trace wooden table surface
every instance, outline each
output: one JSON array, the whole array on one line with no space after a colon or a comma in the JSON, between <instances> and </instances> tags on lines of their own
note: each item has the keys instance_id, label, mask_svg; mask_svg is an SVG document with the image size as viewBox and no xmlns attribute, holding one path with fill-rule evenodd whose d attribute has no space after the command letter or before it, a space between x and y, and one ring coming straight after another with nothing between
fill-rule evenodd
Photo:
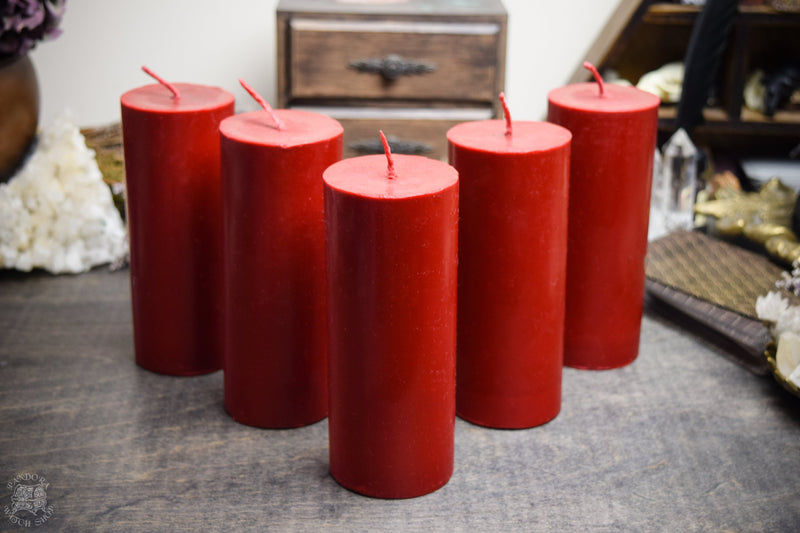
<instances>
[{"instance_id":1,"label":"wooden table surface","mask_svg":"<svg viewBox=\"0 0 800 533\"><path fill-rule=\"evenodd\" d=\"M57 276L0 271L0 510L10 506L14 476L27 472L46 477L50 520L29 530L54 531L307 531L323 529L345 531L800 531L800 400L788 395L769 377L759 377L732 362L717 345L650 308L643 319L640 357L630 366L610 371L564 370L562 411L554 421L541 427L522 431L490 430L457 420L455 470L449 484L433 494L411 500L387 501L362 497L339 486L327 472L327 421L295 430L263 430L236 424L223 410L222 373L184 379L155 375L134 364L128 272L99 269L81 276ZM1 531L25 531L11 522L5 510L0 515Z\"/></svg>"}]
</instances>

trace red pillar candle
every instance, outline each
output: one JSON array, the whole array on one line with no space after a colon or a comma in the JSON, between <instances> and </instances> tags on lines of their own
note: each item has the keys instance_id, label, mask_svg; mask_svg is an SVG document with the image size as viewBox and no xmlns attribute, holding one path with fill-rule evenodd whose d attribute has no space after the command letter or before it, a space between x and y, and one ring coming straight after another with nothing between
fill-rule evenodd
<instances>
[{"instance_id":1,"label":"red pillar candle","mask_svg":"<svg viewBox=\"0 0 800 533\"><path fill-rule=\"evenodd\" d=\"M572 84L549 92L548 120L568 128L573 134L570 177L566 309L564 358L567 366L590 369L606 369L627 365L637 358L644 289L644 260L646 251L653 155L656 142L658 97L635 88L604 84L597 74L597 83Z\"/></svg>"},{"instance_id":2,"label":"red pillar candle","mask_svg":"<svg viewBox=\"0 0 800 533\"><path fill-rule=\"evenodd\" d=\"M459 171L460 192L457 379L457 415L474 423L495 428L523 428L539 425L553 419L560 411L567 240L567 213L570 131L556 125L540 122L511 122L506 108L507 123L497 120L463 123L448 130L450 163Z\"/></svg>"},{"instance_id":3,"label":"red pillar candle","mask_svg":"<svg viewBox=\"0 0 800 533\"><path fill-rule=\"evenodd\" d=\"M330 406L329 411L330 469L334 478L345 487L365 495L384 498L407 498L429 493L443 486L452 475L454 443L458 172L446 163L418 156L398 155L389 166L382 154L343 160L325 170L325 219L328 274L330 342Z\"/></svg>"},{"instance_id":4,"label":"red pillar candle","mask_svg":"<svg viewBox=\"0 0 800 533\"><path fill-rule=\"evenodd\" d=\"M121 95L121 106L126 178L127 212L130 246L130 269L136 363L150 371L172 375L193 375L219 370L222 362L222 323L220 317L222 302L222 210L220 170L219 123L234 112L234 95L220 88L191 84L162 82L134 89Z\"/></svg>"},{"instance_id":5,"label":"red pillar candle","mask_svg":"<svg viewBox=\"0 0 800 533\"><path fill-rule=\"evenodd\" d=\"M322 173L328 166L341 159L343 129L337 121L319 114L295 110L272 110L264 103L266 110L244 113L225 119L220 126L224 201L226 295L225 318L225 359L224 392L226 409L236 421L258 427L281 428L297 427L318 421L327 415L327 327Z\"/></svg>"}]
</instances>

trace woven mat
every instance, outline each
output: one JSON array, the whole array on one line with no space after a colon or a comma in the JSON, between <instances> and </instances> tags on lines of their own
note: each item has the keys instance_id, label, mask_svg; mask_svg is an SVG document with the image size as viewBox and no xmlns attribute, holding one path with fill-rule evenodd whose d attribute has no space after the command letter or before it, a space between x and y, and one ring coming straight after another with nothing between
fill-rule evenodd
<instances>
[{"instance_id":1,"label":"woven mat","mask_svg":"<svg viewBox=\"0 0 800 533\"><path fill-rule=\"evenodd\" d=\"M763 256L696 232L678 232L649 243L646 265L646 290L652 295L720 334L742 348L741 353L731 354L732 358L755 373L764 375L770 371L764 352L772 341L770 329L756 317L755 304L757 297L775 289L775 281L780 279L782 270Z\"/></svg>"},{"instance_id":2,"label":"woven mat","mask_svg":"<svg viewBox=\"0 0 800 533\"><path fill-rule=\"evenodd\" d=\"M120 183L124 182L124 170L123 149L120 122L103 127L82 129L81 132L85 138L87 146L95 151L98 164L106 182L111 183Z\"/></svg>"},{"instance_id":3,"label":"woven mat","mask_svg":"<svg viewBox=\"0 0 800 533\"><path fill-rule=\"evenodd\" d=\"M677 232L650 243L646 261L646 274L648 279L748 317L756 318L755 303L757 298L775 289L775 281L781 278L782 268L769 261L766 257L697 232Z\"/></svg>"},{"instance_id":4,"label":"woven mat","mask_svg":"<svg viewBox=\"0 0 800 533\"><path fill-rule=\"evenodd\" d=\"M103 127L82 129L81 133L85 139L87 147L95 151L97 164L105 182L110 186L117 184L124 184L125 179L124 172L124 158L121 128L121 123L116 123ZM112 187L112 193L115 204L121 215L125 218L125 202L123 194Z\"/></svg>"}]
</instances>

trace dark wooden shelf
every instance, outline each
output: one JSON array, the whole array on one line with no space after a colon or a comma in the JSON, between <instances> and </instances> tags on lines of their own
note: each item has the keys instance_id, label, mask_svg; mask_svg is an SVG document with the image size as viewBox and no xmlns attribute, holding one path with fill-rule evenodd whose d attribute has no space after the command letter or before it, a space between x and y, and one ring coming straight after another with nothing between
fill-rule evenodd
<instances>
[{"instance_id":1,"label":"dark wooden shelf","mask_svg":"<svg viewBox=\"0 0 800 533\"><path fill-rule=\"evenodd\" d=\"M700 11L700 7L668 3L662 3L658 4L653 4L643 13L642 22L648 24L686 24L691 25Z\"/></svg>"},{"instance_id":2,"label":"dark wooden shelf","mask_svg":"<svg viewBox=\"0 0 800 533\"><path fill-rule=\"evenodd\" d=\"M648 4L642 16L642 22L649 24L693 24L696 17L702 9L698 6L659 2L642 2L642 4ZM753 23L769 25L793 25L797 23L796 18L800 17L800 13L792 12L783 12L768 6L757 6L743 5L738 8L740 17L744 18Z\"/></svg>"},{"instance_id":3,"label":"dark wooden shelf","mask_svg":"<svg viewBox=\"0 0 800 533\"><path fill-rule=\"evenodd\" d=\"M769 117L759 112L746 107L742 107L740 117L732 118L726 110L720 107L708 107L703 110L703 118L707 124L722 123L734 125L738 124L743 128L749 128L762 126L769 127L781 127L794 128L800 125L800 110L778 110L773 117ZM677 105L661 105L658 114L660 120L675 120L677 112Z\"/></svg>"},{"instance_id":4,"label":"dark wooden shelf","mask_svg":"<svg viewBox=\"0 0 800 533\"><path fill-rule=\"evenodd\" d=\"M745 123L764 124L794 126L800 124L800 111L796 110L778 110L773 117L769 117L757 111L744 107L741 109L741 121Z\"/></svg>"},{"instance_id":5,"label":"dark wooden shelf","mask_svg":"<svg viewBox=\"0 0 800 533\"><path fill-rule=\"evenodd\" d=\"M697 131L698 141L706 143L711 149L765 150L777 155L790 149L800 141L800 112L793 110L779 110L772 119L743 106L743 91L747 77L757 68L768 70L800 57L800 13L786 13L767 6L744 5L739 8L717 76L716 87L718 105L703 110L704 123ZM641 76L670 62L683 61L694 24L700 12L700 7L653 1L633 1L623 0L586 57L602 71L613 69L622 77L636 83ZM663 104L659 111L660 140L666 139L675 129L676 104ZM571 82L588 81L590 74L582 67L575 70Z\"/></svg>"},{"instance_id":6,"label":"dark wooden shelf","mask_svg":"<svg viewBox=\"0 0 800 533\"><path fill-rule=\"evenodd\" d=\"M703 115L704 119L707 123L724 122L730 121L730 116L722 107L708 107L703 110ZM660 120L675 120L677 113L677 106L673 104L671 105L661 105L659 109L658 114Z\"/></svg>"}]
</instances>

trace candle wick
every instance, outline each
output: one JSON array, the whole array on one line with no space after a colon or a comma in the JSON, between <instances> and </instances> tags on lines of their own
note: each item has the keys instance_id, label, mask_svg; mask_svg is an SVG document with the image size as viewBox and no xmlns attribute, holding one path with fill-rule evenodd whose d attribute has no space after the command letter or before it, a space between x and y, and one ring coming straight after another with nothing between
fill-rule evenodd
<instances>
[{"instance_id":1,"label":"candle wick","mask_svg":"<svg viewBox=\"0 0 800 533\"><path fill-rule=\"evenodd\" d=\"M512 121L509 108L506 100L504 92L499 93L499 97L503 110L505 118L506 124L506 128L505 135L510 137L512 134Z\"/></svg>"},{"instance_id":2,"label":"candle wick","mask_svg":"<svg viewBox=\"0 0 800 533\"><path fill-rule=\"evenodd\" d=\"M594 65L587 61L583 63L583 67L587 69L591 72L595 80L598 84L600 97L604 97L604 82L600 74Z\"/></svg>"},{"instance_id":3,"label":"candle wick","mask_svg":"<svg viewBox=\"0 0 800 533\"><path fill-rule=\"evenodd\" d=\"M286 128L284 124L277 115L272 107L251 87L243 80L239 78L239 81L242 86L261 106L269 114L276 126L277 130L283 130Z\"/></svg>"},{"instance_id":4,"label":"candle wick","mask_svg":"<svg viewBox=\"0 0 800 533\"><path fill-rule=\"evenodd\" d=\"M386 137L382 131L379 131L384 150L387 160L387 178L391 180L397 178L397 174L391 152L389 144Z\"/></svg>"},{"instance_id":5,"label":"candle wick","mask_svg":"<svg viewBox=\"0 0 800 533\"><path fill-rule=\"evenodd\" d=\"M174 85L158 75L146 66L141 66L142 70L161 84L167 88L171 91L174 99L180 99L180 93L178 89Z\"/></svg>"}]
</instances>

